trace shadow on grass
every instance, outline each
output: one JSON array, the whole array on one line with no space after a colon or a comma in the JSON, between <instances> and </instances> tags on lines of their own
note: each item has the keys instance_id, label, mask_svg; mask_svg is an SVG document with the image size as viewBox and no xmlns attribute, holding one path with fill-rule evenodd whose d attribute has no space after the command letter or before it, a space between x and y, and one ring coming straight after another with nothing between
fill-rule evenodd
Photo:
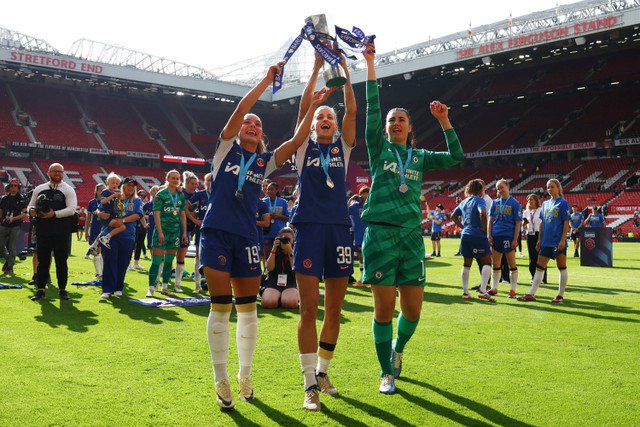
<instances>
[{"instance_id":1,"label":"shadow on grass","mask_svg":"<svg viewBox=\"0 0 640 427\"><path fill-rule=\"evenodd\" d=\"M239 426L246 426L259 427L259 424L246 418L242 413L235 409L231 409L231 410L220 408L220 412L221 416L226 416L233 421L232 422ZM227 422L220 423L218 417L216 417L216 421L211 425L226 425Z\"/></svg>"},{"instance_id":2,"label":"shadow on grass","mask_svg":"<svg viewBox=\"0 0 640 427\"><path fill-rule=\"evenodd\" d=\"M338 398L356 408L365 412L371 416L385 421L392 425L412 426L416 425L408 422L408 421L401 418L392 413L386 411L377 406L371 405L363 401L350 398L343 395L339 395ZM398 406L391 403L389 406ZM326 411L323 407L323 413ZM390 399L394 399L391 396Z\"/></svg>"},{"instance_id":3,"label":"shadow on grass","mask_svg":"<svg viewBox=\"0 0 640 427\"><path fill-rule=\"evenodd\" d=\"M294 418L289 416L284 413L273 408L267 405L259 399L254 399L250 404L264 413L265 416L272 421L280 425L295 426L305 426L305 424L299 421ZM243 423L238 423L238 425L246 425Z\"/></svg>"},{"instance_id":4,"label":"shadow on grass","mask_svg":"<svg viewBox=\"0 0 640 427\"><path fill-rule=\"evenodd\" d=\"M595 302L566 299L564 303L560 304L551 304L551 297L547 298L542 298L536 297L538 301L532 302L526 302L518 304L514 304L511 306L541 311L545 311L557 313L587 317L595 319L610 320L623 322L640 323L640 318L629 318L598 314L604 312L636 316L640 315L640 310L635 310L627 307ZM588 312L582 310L592 310L599 313Z\"/></svg>"},{"instance_id":5,"label":"shadow on grass","mask_svg":"<svg viewBox=\"0 0 640 427\"><path fill-rule=\"evenodd\" d=\"M47 299L41 302L41 315L34 316L36 321L48 324L50 327L55 328L66 326L68 330L75 332L87 332L90 326L98 324L97 314L91 311L85 310L79 310L75 305L73 300L66 301L62 300L54 300L52 301ZM73 299L74 294L70 293Z\"/></svg>"},{"instance_id":6,"label":"shadow on grass","mask_svg":"<svg viewBox=\"0 0 640 427\"><path fill-rule=\"evenodd\" d=\"M122 297L113 297L108 300L104 300L105 303L110 302L114 308L118 309L120 313L128 316L133 320L139 320L153 324L159 324L165 321L181 322L183 321L173 309L168 310L164 308L146 306L128 301L134 296L125 289Z\"/></svg>"},{"instance_id":7,"label":"shadow on grass","mask_svg":"<svg viewBox=\"0 0 640 427\"><path fill-rule=\"evenodd\" d=\"M416 385L432 391L455 403L465 407L493 423L500 425L517 426L531 426L533 425L512 418L488 406L471 399L440 389L427 383L408 378L402 378L402 381ZM427 401L421 398L400 390L396 392L401 395L411 402L415 403L432 412L464 425L491 425L483 421L474 419L457 413L453 410Z\"/></svg>"}]
</instances>

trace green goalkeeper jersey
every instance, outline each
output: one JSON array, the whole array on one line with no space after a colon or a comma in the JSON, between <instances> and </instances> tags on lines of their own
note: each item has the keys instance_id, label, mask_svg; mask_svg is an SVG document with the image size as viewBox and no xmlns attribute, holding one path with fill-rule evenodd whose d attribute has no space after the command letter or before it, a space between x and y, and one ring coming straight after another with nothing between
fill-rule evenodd
<instances>
[{"instance_id":1,"label":"green goalkeeper jersey","mask_svg":"<svg viewBox=\"0 0 640 427\"><path fill-rule=\"evenodd\" d=\"M157 193L154 199L153 204L154 211L160 211L160 220L163 234L167 236L171 233L180 235L180 211L184 211L186 207L185 197L183 193L177 191L174 193L170 193L169 189L165 188Z\"/></svg>"},{"instance_id":2,"label":"green goalkeeper jersey","mask_svg":"<svg viewBox=\"0 0 640 427\"><path fill-rule=\"evenodd\" d=\"M376 81L367 81L367 115L365 136L372 178L372 185L362 213L362 220L366 223L385 223L407 228L418 228L422 219L421 199L422 176L425 171L448 168L463 160L463 151L455 131L451 129L444 131L449 152L434 152L422 149L413 149L405 173L406 192L400 191L401 182L398 156L404 165L407 161L408 147L392 143L386 139L383 133L383 126L379 100L378 86Z\"/></svg>"}]
</instances>

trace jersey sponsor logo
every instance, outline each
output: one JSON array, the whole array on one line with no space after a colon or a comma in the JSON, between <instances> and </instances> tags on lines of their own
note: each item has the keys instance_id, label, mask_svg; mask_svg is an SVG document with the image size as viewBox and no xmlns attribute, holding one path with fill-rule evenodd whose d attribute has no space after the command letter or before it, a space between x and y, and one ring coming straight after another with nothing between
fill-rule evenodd
<instances>
[{"instance_id":1,"label":"jersey sponsor logo","mask_svg":"<svg viewBox=\"0 0 640 427\"><path fill-rule=\"evenodd\" d=\"M256 165L260 167L264 167L265 166L265 162L264 159L260 158L259 157L256 161Z\"/></svg>"},{"instance_id":2,"label":"jersey sponsor logo","mask_svg":"<svg viewBox=\"0 0 640 427\"><path fill-rule=\"evenodd\" d=\"M388 163L386 160L383 165L383 170L391 170L392 172L396 172L397 167L397 163L393 162L392 163Z\"/></svg>"},{"instance_id":3,"label":"jersey sponsor logo","mask_svg":"<svg viewBox=\"0 0 640 427\"><path fill-rule=\"evenodd\" d=\"M331 150L331 154L337 154L339 152L339 148L337 147L333 147Z\"/></svg>"},{"instance_id":4,"label":"jersey sponsor logo","mask_svg":"<svg viewBox=\"0 0 640 427\"><path fill-rule=\"evenodd\" d=\"M220 255L217 260L219 265L226 265L227 260L225 256L221 255Z\"/></svg>"},{"instance_id":5,"label":"jersey sponsor logo","mask_svg":"<svg viewBox=\"0 0 640 427\"><path fill-rule=\"evenodd\" d=\"M232 172L234 175L238 175L240 170L240 166L238 165L232 165L231 162L228 162L226 166L224 171L227 172Z\"/></svg>"},{"instance_id":6,"label":"jersey sponsor logo","mask_svg":"<svg viewBox=\"0 0 640 427\"><path fill-rule=\"evenodd\" d=\"M317 158L308 158L307 161L306 166L311 166L320 167L320 158L316 157Z\"/></svg>"},{"instance_id":7,"label":"jersey sponsor logo","mask_svg":"<svg viewBox=\"0 0 640 427\"><path fill-rule=\"evenodd\" d=\"M309 259L305 259L303 262L303 267L307 269L310 269L312 266L313 265L311 260Z\"/></svg>"}]
</instances>

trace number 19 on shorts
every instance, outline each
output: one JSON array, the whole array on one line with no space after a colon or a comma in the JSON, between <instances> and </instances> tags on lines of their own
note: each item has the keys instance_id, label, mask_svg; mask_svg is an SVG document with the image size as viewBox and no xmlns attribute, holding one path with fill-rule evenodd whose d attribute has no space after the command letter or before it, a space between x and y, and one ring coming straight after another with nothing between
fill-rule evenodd
<instances>
[{"instance_id":1,"label":"number 19 on shorts","mask_svg":"<svg viewBox=\"0 0 640 427\"><path fill-rule=\"evenodd\" d=\"M336 248L337 252L337 262L338 264L342 264L351 265L352 263L352 248L347 246L347 247L343 246L339 246Z\"/></svg>"},{"instance_id":2,"label":"number 19 on shorts","mask_svg":"<svg viewBox=\"0 0 640 427\"><path fill-rule=\"evenodd\" d=\"M260 262L260 258L259 251L257 246L254 246L250 247L245 247L245 249L247 253L248 259L248 263L251 264L259 264Z\"/></svg>"}]
</instances>

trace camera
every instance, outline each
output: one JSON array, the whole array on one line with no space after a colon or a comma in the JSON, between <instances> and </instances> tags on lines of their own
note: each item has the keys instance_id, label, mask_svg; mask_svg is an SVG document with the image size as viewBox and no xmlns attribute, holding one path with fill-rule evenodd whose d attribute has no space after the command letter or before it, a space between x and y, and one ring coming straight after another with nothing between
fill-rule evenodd
<instances>
[{"instance_id":1,"label":"camera","mask_svg":"<svg viewBox=\"0 0 640 427\"><path fill-rule=\"evenodd\" d=\"M280 243L283 244L289 244L290 242L290 238L288 236L284 236L280 238Z\"/></svg>"},{"instance_id":2,"label":"camera","mask_svg":"<svg viewBox=\"0 0 640 427\"><path fill-rule=\"evenodd\" d=\"M39 194L36 200L35 209L38 216L42 214L47 213L51 210L51 204L52 200L48 198L46 194Z\"/></svg>"}]
</instances>

